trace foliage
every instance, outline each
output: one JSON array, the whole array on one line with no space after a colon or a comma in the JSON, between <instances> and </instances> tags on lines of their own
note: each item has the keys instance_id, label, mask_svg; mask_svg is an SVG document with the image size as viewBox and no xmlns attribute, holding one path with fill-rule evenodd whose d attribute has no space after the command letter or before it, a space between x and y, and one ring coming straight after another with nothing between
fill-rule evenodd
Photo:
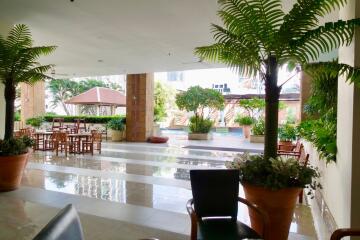
<instances>
[{"instance_id":1,"label":"foliage","mask_svg":"<svg viewBox=\"0 0 360 240\"><path fill-rule=\"evenodd\" d=\"M307 188L311 191L322 187L317 181L320 176L319 172L316 169L309 165L304 165L294 158L283 158L281 157L266 159L261 155L250 155L247 153L242 154L238 154L232 162L226 162L226 167L232 169L239 169L240 173L240 183L250 184L275 190L294 187L301 188Z\"/></svg>"},{"instance_id":2,"label":"foliage","mask_svg":"<svg viewBox=\"0 0 360 240\"><path fill-rule=\"evenodd\" d=\"M27 125L31 125L33 127L40 127L41 125L44 121L44 117L40 116L36 117L35 117L27 119L26 122Z\"/></svg>"},{"instance_id":3,"label":"foliage","mask_svg":"<svg viewBox=\"0 0 360 240\"><path fill-rule=\"evenodd\" d=\"M234 121L240 125L241 126L251 126L255 121L253 117L249 116L243 116L239 114L240 115L237 115Z\"/></svg>"},{"instance_id":4,"label":"foliage","mask_svg":"<svg viewBox=\"0 0 360 240\"><path fill-rule=\"evenodd\" d=\"M176 96L176 104L180 110L185 110L189 112L194 112L195 115L204 118L204 108L215 109L224 109L224 98L221 93L213 89L205 89L198 86L192 86L187 91L178 93Z\"/></svg>"},{"instance_id":5,"label":"foliage","mask_svg":"<svg viewBox=\"0 0 360 240\"><path fill-rule=\"evenodd\" d=\"M249 116L254 117L261 113L265 108L265 101L264 99L256 98L252 98L250 99L242 99L239 101L240 107L242 107L248 112Z\"/></svg>"},{"instance_id":6,"label":"foliage","mask_svg":"<svg viewBox=\"0 0 360 240\"><path fill-rule=\"evenodd\" d=\"M164 86L158 81L155 83L154 96L155 103L154 108L154 122L158 122L163 120L166 116L167 118L166 107L166 103L168 95L168 94Z\"/></svg>"},{"instance_id":7,"label":"foliage","mask_svg":"<svg viewBox=\"0 0 360 240\"><path fill-rule=\"evenodd\" d=\"M110 120L115 119L121 118L124 124L126 121L125 116L116 115L110 116L78 116L50 115L46 115L44 116L43 117L45 122L52 122L54 118L63 118L64 120L64 122L75 122L75 119L85 119L85 122L88 123L99 123L99 124L103 123L108 123Z\"/></svg>"},{"instance_id":8,"label":"foliage","mask_svg":"<svg viewBox=\"0 0 360 240\"><path fill-rule=\"evenodd\" d=\"M20 111L16 111L14 117L14 121L21 121L21 116Z\"/></svg>"},{"instance_id":9,"label":"foliage","mask_svg":"<svg viewBox=\"0 0 360 240\"><path fill-rule=\"evenodd\" d=\"M38 81L44 80L50 78L45 73L51 69L54 65L41 65L38 61L39 58L44 55L48 55L54 51L56 47L54 46L33 46L33 42L29 28L23 24L18 24L13 27L6 38L0 35L0 82L4 83L5 89L4 93L6 104L5 129L5 139L9 140L13 136L15 103L17 85L22 82L29 84L33 84Z\"/></svg>"},{"instance_id":10,"label":"foliage","mask_svg":"<svg viewBox=\"0 0 360 240\"><path fill-rule=\"evenodd\" d=\"M278 132L280 142L281 141L291 141L296 140L297 130L296 132L296 127L295 127L291 124L287 123L285 124L280 126Z\"/></svg>"},{"instance_id":11,"label":"foliage","mask_svg":"<svg viewBox=\"0 0 360 240\"><path fill-rule=\"evenodd\" d=\"M319 157L329 163L336 160L337 146L336 147L337 129L337 110L338 76L333 74L329 69L320 64L310 65L306 70L312 78L311 87L311 95L305 106L305 110L309 119L301 123L298 128L299 135L308 141L312 143L319 153Z\"/></svg>"},{"instance_id":12,"label":"foliage","mask_svg":"<svg viewBox=\"0 0 360 240\"><path fill-rule=\"evenodd\" d=\"M278 86L278 69L286 64L303 66L318 59L320 55L351 43L353 39L355 28L360 25L360 19L340 20L336 22L325 23L323 26L319 25L324 16L340 8L346 4L345 0L318 1L310 0L297 1L287 13L283 9L283 1L279 0L218 0L220 7L218 13L223 25L212 25L213 36L216 43L206 46L196 48L196 54L202 59L223 63L233 68L243 75L253 76L257 75L264 79L266 95L270 98L266 102L266 110L273 113L265 115L266 130L265 149L264 153L266 158L277 157L277 133L278 121L277 116L279 96L283 84ZM343 72L351 82L359 82L360 78L359 70L345 64L326 63L325 65L336 73Z\"/></svg>"},{"instance_id":13,"label":"foliage","mask_svg":"<svg viewBox=\"0 0 360 240\"><path fill-rule=\"evenodd\" d=\"M213 122L209 119L205 119L199 116L192 116L190 119L190 123L189 128L191 133L209 133L213 125Z\"/></svg>"},{"instance_id":14,"label":"foliage","mask_svg":"<svg viewBox=\"0 0 360 240\"><path fill-rule=\"evenodd\" d=\"M107 124L107 127L110 129L118 131L123 131L125 129L125 125L122 119L121 118L111 119Z\"/></svg>"},{"instance_id":15,"label":"foliage","mask_svg":"<svg viewBox=\"0 0 360 240\"><path fill-rule=\"evenodd\" d=\"M65 103L70 98L80 94L89 90L95 87L101 87L108 88L116 90L121 90L120 85L112 83L108 83L100 80L89 79L80 81L76 81L68 79L54 79L49 82L47 87L50 91L53 97L52 102L52 106L55 107L60 104L63 108L66 114L70 116L70 112L68 108ZM81 110L82 112L91 114L93 109L86 106L83 106Z\"/></svg>"},{"instance_id":16,"label":"foliage","mask_svg":"<svg viewBox=\"0 0 360 240\"><path fill-rule=\"evenodd\" d=\"M336 127L337 129L336 120L336 114L332 113L328 113L327 115L318 119L314 120L308 120L301 123L298 127L298 131L301 137L302 137L313 144L319 153L319 157L329 163L336 160L337 147L336 142Z\"/></svg>"},{"instance_id":17,"label":"foliage","mask_svg":"<svg viewBox=\"0 0 360 240\"><path fill-rule=\"evenodd\" d=\"M33 140L27 136L24 136L20 138L13 138L2 140L0 140L0 156L7 156L20 155L28 152L28 148L32 147L34 144L34 140Z\"/></svg>"},{"instance_id":18,"label":"foliage","mask_svg":"<svg viewBox=\"0 0 360 240\"><path fill-rule=\"evenodd\" d=\"M255 122L255 123L252 127L252 131L253 135L265 135L265 123L264 119L259 119L259 120Z\"/></svg>"}]
</instances>

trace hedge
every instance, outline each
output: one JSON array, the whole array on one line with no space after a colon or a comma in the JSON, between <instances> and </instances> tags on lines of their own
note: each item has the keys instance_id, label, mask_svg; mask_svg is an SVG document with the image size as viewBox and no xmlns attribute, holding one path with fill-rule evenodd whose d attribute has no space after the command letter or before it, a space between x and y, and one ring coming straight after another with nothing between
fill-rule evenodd
<instances>
[{"instance_id":1,"label":"hedge","mask_svg":"<svg viewBox=\"0 0 360 240\"><path fill-rule=\"evenodd\" d=\"M47 122L52 122L54 118L63 118L64 120L64 122L75 122L75 119L85 119L85 122L88 123L98 123L105 124L109 122L110 120L115 119L121 118L122 119L124 123L126 123L126 119L125 116L121 115L105 116L77 116L57 115L46 115L42 117L44 117L44 121Z\"/></svg>"}]
</instances>

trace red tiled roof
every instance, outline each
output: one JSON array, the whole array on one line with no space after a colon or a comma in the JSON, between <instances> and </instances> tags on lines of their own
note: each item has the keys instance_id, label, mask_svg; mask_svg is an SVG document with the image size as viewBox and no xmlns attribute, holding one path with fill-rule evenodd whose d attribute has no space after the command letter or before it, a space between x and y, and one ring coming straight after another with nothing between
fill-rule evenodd
<instances>
[{"instance_id":1,"label":"red tiled roof","mask_svg":"<svg viewBox=\"0 0 360 240\"><path fill-rule=\"evenodd\" d=\"M107 88L97 87L95 87L85 92L73 97L65 102L68 104L73 104L92 105L113 106L126 106L126 96L120 92L118 91Z\"/></svg>"}]
</instances>

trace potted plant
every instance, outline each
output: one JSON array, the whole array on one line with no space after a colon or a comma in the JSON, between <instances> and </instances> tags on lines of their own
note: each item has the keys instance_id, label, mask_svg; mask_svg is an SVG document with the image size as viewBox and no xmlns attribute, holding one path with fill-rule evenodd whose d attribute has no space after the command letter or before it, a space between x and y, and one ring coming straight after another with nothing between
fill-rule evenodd
<instances>
[{"instance_id":1,"label":"potted plant","mask_svg":"<svg viewBox=\"0 0 360 240\"><path fill-rule=\"evenodd\" d=\"M125 125L122 119L120 118L116 119L113 119L108 122L107 125L108 128L111 129L111 135L112 141L121 141L124 139Z\"/></svg>"},{"instance_id":2,"label":"potted plant","mask_svg":"<svg viewBox=\"0 0 360 240\"><path fill-rule=\"evenodd\" d=\"M251 127L254 123L254 119L250 116L244 116L238 115L235 120L235 122L239 124L243 129L243 134L246 139L248 139L250 136Z\"/></svg>"},{"instance_id":3,"label":"potted plant","mask_svg":"<svg viewBox=\"0 0 360 240\"><path fill-rule=\"evenodd\" d=\"M52 65L42 65L36 61L43 55L49 54L55 50L56 46L40 46L34 47L30 31L26 25L20 24L14 26L10 31L7 37L0 36L0 80L5 87L4 93L6 106L5 109L5 134L4 139L1 143L0 152L0 191L7 191L15 189L19 186L23 170L27 162L28 150L32 143L28 138L13 139L14 127L14 105L16 97L16 88L20 82L30 84L50 78L44 74L54 66Z\"/></svg>"},{"instance_id":4,"label":"potted plant","mask_svg":"<svg viewBox=\"0 0 360 240\"><path fill-rule=\"evenodd\" d=\"M264 143L265 137L265 123L264 119L261 119L257 121L253 124L251 132L253 133L250 136L250 142L253 143Z\"/></svg>"},{"instance_id":5,"label":"potted plant","mask_svg":"<svg viewBox=\"0 0 360 240\"><path fill-rule=\"evenodd\" d=\"M26 120L26 124L31 126L37 129L38 128L41 126L44 121L44 118L41 116L37 116L39 117L30 118Z\"/></svg>"},{"instance_id":6,"label":"potted plant","mask_svg":"<svg viewBox=\"0 0 360 240\"><path fill-rule=\"evenodd\" d=\"M292 125L287 123L279 127L278 133L279 137L279 149L281 150L288 151L292 151L293 141L296 140L296 127L295 127Z\"/></svg>"},{"instance_id":7,"label":"potted plant","mask_svg":"<svg viewBox=\"0 0 360 240\"><path fill-rule=\"evenodd\" d=\"M239 169L240 175L240 181L244 189L246 199L257 204L262 209L269 214L269 224L265 239L275 240L276 239L287 239L290 225L292 220L294 210L298 195L304 187L309 191L308 194L312 195L314 190L322 186L317 182L320 175L317 169L309 165L304 165L294 158L285 158L279 157L275 158L265 159L263 155L251 155L244 153L236 156L232 162L227 162L226 167L232 169ZM251 224L254 229L258 232L262 232L262 220L256 213L249 209Z\"/></svg>"},{"instance_id":8,"label":"potted plant","mask_svg":"<svg viewBox=\"0 0 360 240\"><path fill-rule=\"evenodd\" d=\"M33 140L27 136L22 137L17 139L13 138L2 140L0 142L0 165L1 163L0 172L0 192L13 190L17 189L20 184L22 178L22 174L27 162L28 156L30 149L34 144Z\"/></svg>"},{"instance_id":9,"label":"potted plant","mask_svg":"<svg viewBox=\"0 0 360 240\"><path fill-rule=\"evenodd\" d=\"M221 93L213 89L205 89L198 86L193 86L195 87L190 87L187 91L181 92L176 95L176 103L180 110L185 110L189 112L193 112L194 116L190 118L189 130L188 137L189 140L207 140L212 138L212 135L209 133L214 123L208 118L206 118L204 113L207 108L210 112L214 110L220 110L224 108L224 98Z\"/></svg>"},{"instance_id":10,"label":"potted plant","mask_svg":"<svg viewBox=\"0 0 360 240\"><path fill-rule=\"evenodd\" d=\"M321 54L334 50L342 46L348 45L353 41L355 31L360 24L360 19L339 20L335 22L330 22L320 26L320 19L332 11L343 6L348 2L341 0L323 1L312 4L307 1L297 1L289 11L283 11L283 1L273 0L264 1L252 0L243 1L237 0L219 0L220 9L218 14L222 21L222 25L213 24L212 27L215 43L211 45L196 48L195 52L202 59L225 64L236 70L241 74L251 77L258 76L264 81L265 91L265 133L264 156L258 159L266 164L273 159L277 159L278 143L278 117L280 93L283 87L292 77L279 84L278 81L279 69L286 66L295 70L293 75L310 65L320 65L330 70L334 74L345 74L344 78L350 82L359 83L360 70L343 63L329 62L313 63L318 60ZM267 197L260 196L250 199L256 204L262 204L262 200L271 201L281 198L292 198L294 202L297 196L290 192L284 195L278 191L274 191L272 195ZM274 179L268 184L259 186L255 183L249 182L248 185L261 188L265 191L270 191L275 187L271 184L281 180L282 175L271 174ZM280 234L276 237L272 235L266 239L287 240L287 234ZM276 226L276 221L271 224Z\"/></svg>"}]
</instances>

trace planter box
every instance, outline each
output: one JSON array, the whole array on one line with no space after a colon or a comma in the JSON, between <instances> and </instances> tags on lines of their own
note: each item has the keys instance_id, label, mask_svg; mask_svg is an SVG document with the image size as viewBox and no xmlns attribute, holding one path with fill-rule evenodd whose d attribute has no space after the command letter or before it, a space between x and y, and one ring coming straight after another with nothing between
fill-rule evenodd
<instances>
[{"instance_id":1,"label":"planter box","mask_svg":"<svg viewBox=\"0 0 360 240\"><path fill-rule=\"evenodd\" d=\"M265 136L263 135L250 135L250 142L253 143L264 143L265 141Z\"/></svg>"},{"instance_id":2,"label":"planter box","mask_svg":"<svg viewBox=\"0 0 360 240\"><path fill-rule=\"evenodd\" d=\"M191 140L211 140L212 138L212 134L210 133L188 133L188 139Z\"/></svg>"},{"instance_id":3,"label":"planter box","mask_svg":"<svg viewBox=\"0 0 360 240\"><path fill-rule=\"evenodd\" d=\"M111 132L111 137L112 141L116 142L119 141L123 141L125 137L124 136L124 132L126 131L120 131L113 130L109 131Z\"/></svg>"}]
</instances>

